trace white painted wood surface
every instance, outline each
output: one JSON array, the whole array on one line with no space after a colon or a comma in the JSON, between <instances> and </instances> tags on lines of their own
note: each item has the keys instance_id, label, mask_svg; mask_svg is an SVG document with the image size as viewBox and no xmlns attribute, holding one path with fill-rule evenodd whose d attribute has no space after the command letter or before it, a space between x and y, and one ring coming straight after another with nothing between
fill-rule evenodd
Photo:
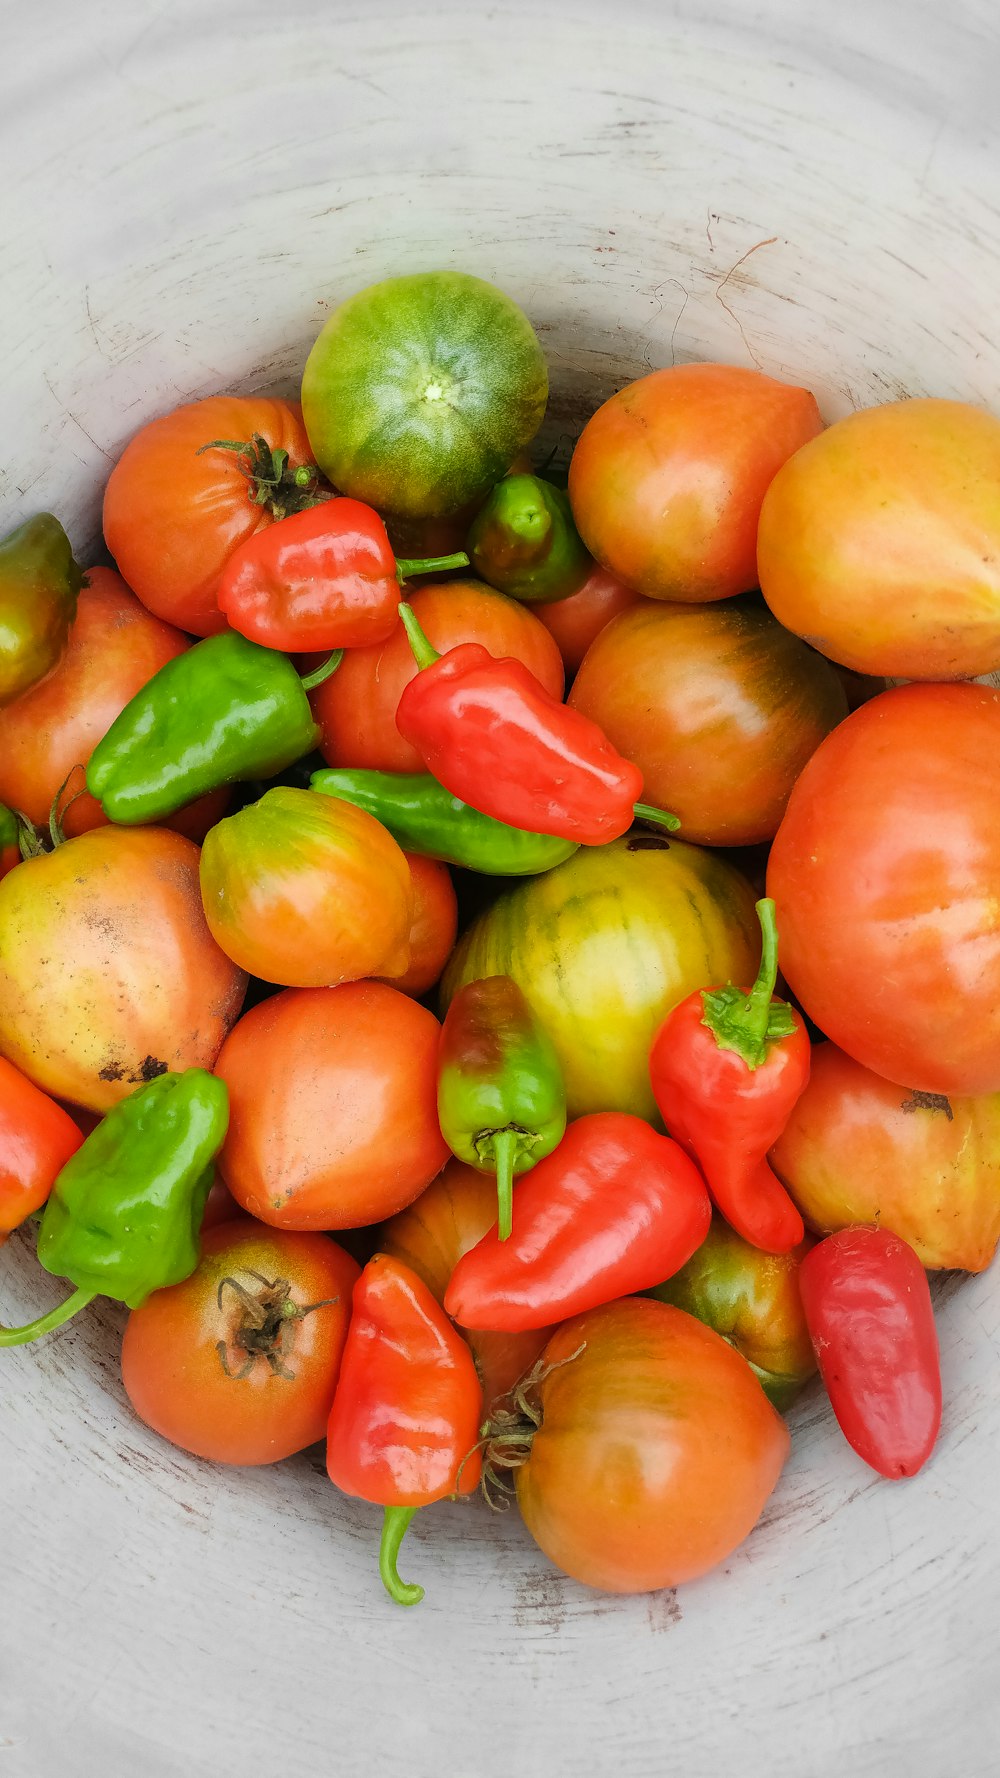
<instances>
[{"instance_id":1,"label":"white painted wood surface","mask_svg":"<svg viewBox=\"0 0 1000 1778\"><path fill-rule=\"evenodd\" d=\"M992 0L715 1L557 0L482 8L308 0L281 9L252 0L53 0L7 6L2 17L3 526L46 506L63 515L82 550L96 534L101 479L132 429L179 399L231 387L292 386L328 304L378 275L448 263L500 280L542 328L557 389L552 434L572 429L601 396L642 368L710 354L813 384L828 415L907 392L999 401L1000 189L995 118L1000 32ZM1000 1769L996 1632L1000 1533L997 1282L992 1275L946 1286L940 1319L948 1406L941 1446L926 1474L903 1486L878 1482L845 1449L816 1395L794 1414L794 1454L764 1524L724 1571L677 1596L605 1600L554 1574L512 1517L497 1523L475 1506L429 1510L408 1536L404 1571L427 1584L426 1603L407 1615L382 1600L374 1565L377 1513L336 1498L316 1460L234 1475L173 1453L135 1422L120 1392L116 1356L121 1317L112 1307L0 1365L0 1778L171 1778L264 1771L418 1778L681 1773L687 1778L984 1778ZM2 1318L32 1315L58 1295L15 1240L0 1255Z\"/></svg>"}]
</instances>

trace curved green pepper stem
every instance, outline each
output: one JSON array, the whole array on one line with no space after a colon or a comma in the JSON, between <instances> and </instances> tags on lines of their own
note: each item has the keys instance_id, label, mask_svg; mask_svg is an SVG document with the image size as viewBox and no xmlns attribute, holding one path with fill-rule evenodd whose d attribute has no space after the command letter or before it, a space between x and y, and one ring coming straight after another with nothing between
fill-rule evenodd
<instances>
[{"instance_id":1,"label":"curved green pepper stem","mask_svg":"<svg viewBox=\"0 0 1000 1778\"><path fill-rule=\"evenodd\" d=\"M400 1507L385 1507L379 1554L379 1573L386 1591L395 1602L403 1606L417 1605L424 1596L424 1589L416 1584L405 1583L400 1579L397 1568L397 1558L400 1545L416 1509Z\"/></svg>"},{"instance_id":2,"label":"curved green pepper stem","mask_svg":"<svg viewBox=\"0 0 1000 1778\"><path fill-rule=\"evenodd\" d=\"M398 608L413 654L419 668L423 669L432 665L441 658L425 634L411 606L405 602L401 602Z\"/></svg>"},{"instance_id":3,"label":"curved green pepper stem","mask_svg":"<svg viewBox=\"0 0 1000 1778\"><path fill-rule=\"evenodd\" d=\"M469 566L469 556L464 552L457 552L449 555L420 559L396 559L396 574L400 584L412 575L440 572Z\"/></svg>"},{"instance_id":4,"label":"curved green pepper stem","mask_svg":"<svg viewBox=\"0 0 1000 1778\"><path fill-rule=\"evenodd\" d=\"M636 803L632 809L635 817L666 828L671 831L677 831L681 826L680 818L672 813L644 803Z\"/></svg>"},{"instance_id":5,"label":"curved green pepper stem","mask_svg":"<svg viewBox=\"0 0 1000 1778\"><path fill-rule=\"evenodd\" d=\"M301 682L303 689L307 693L324 683L339 667L343 658L344 649L337 649L332 652L328 658L309 674L301 676Z\"/></svg>"},{"instance_id":6,"label":"curved green pepper stem","mask_svg":"<svg viewBox=\"0 0 1000 1778\"><path fill-rule=\"evenodd\" d=\"M29 1324L14 1328L0 1327L0 1348L29 1343L64 1324L94 1301L96 1293L78 1289L60 1305Z\"/></svg>"},{"instance_id":7,"label":"curved green pepper stem","mask_svg":"<svg viewBox=\"0 0 1000 1778\"><path fill-rule=\"evenodd\" d=\"M512 1129L497 1131L491 1143L496 1171L498 1202L498 1219L497 1232L500 1240L508 1240L512 1231L512 1194L514 1165L522 1142L521 1133Z\"/></svg>"},{"instance_id":8,"label":"curved green pepper stem","mask_svg":"<svg viewBox=\"0 0 1000 1778\"><path fill-rule=\"evenodd\" d=\"M762 957L756 981L748 994L729 983L724 989L702 992L704 1012L702 1023L712 1031L720 1048L735 1050L752 1070L766 1061L772 1044L796 1031L795 1015L786 1003L773 997L777 978L778 942L775 902L766 896L755 904L762 934Z\"/></svg>"}]
</instances>

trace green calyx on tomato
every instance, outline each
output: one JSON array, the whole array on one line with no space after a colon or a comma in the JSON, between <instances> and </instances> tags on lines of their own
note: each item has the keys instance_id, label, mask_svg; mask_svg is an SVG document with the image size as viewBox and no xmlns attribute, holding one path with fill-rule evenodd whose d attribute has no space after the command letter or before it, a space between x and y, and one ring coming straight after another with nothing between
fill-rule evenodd
<instances>
[{"instance_id":1,"label":"green calyx on tomato","mask_svg":"<svg viewBox=\"0 0 1000 1778\"><path fill-rule=\"evenodd\" d=\"M272 447L259 432L249 440L239 441L214 439L199 448L197 456L213 450L227 451L236 456L247 481L249 497L254 504L269 508L274 519L279 520L334 498L334 490L322 485L322 478L315 464L302 464L290 469L288 450Z\"/></svg>"}]
</instances>

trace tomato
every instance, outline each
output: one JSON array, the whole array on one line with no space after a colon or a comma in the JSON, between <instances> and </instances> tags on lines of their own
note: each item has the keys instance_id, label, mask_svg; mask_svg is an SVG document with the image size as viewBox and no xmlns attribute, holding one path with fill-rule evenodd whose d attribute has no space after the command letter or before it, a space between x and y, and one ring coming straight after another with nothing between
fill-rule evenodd
<instances>
[{"instance_id":1,"label":"tomato","mask_svg":"<svg viewBox=\"0 0 1000 1778\"><path fill-rule=\"evenodd\" d=\"M200 1265L186 1281L155 1292L129 1316L122 1347L122 1378L135 1413L160 1435L193 1454L228 1464L262 1465L283 1459L323 1439L336 1385L350 1318L352 1289L361 1269L327 1236L267 1229L243 1217L213 1226L202 1236Z\"/></svg>"},{"instance_id":2,"label":"tomato","mask_svg":"<svg viewBox=\"0 0 1000 1778\"><path fill-rule=\"evenodd\" d=\"M754 603L741 600L707 607L643 601L616 618L593 642L576 679L568 702L598 723L621 753L641 768L644 779L643 800L678 814L685 839L708 845L747 845L773 838L797 776L821 740L847 713L847 697L834 669Z\"/></svg>"},{"instance_id":3,"label":"tomato","mask_svg":"<svg viewBox=\"0 0 1000 1778\"><path fill-rule=\"evenodd\" d=\"M221 1223L230 1221L241 1216L242 1212L220 1176L215 1174L206 1202L201 1225L202 1234Z\"/></svg>"},{"instance_id":4,"label":"tomato","mask_svg":"<svg viewBox=\"0 0 1000 1778\"><path fill-rule=\"evenodd\" d=\"M35 1083L57 1096L101 1112L158 1073L195 1066L211 1069L224 1038L242 1005L247 978L215 944L204 920L199 887L197 847L179 835L155 827L128 829L104 826L64 843L50 854L29 860L0 882L0 1051Z\"/></svg>"},{"instance_id":5,"label":"tomato","mask_svg":"<svg viewBox=\"0 0 1000 1778\"><path fill-rule=\"evenodd\" d=\"M233 1028L215 1068L230 1090L230 1126L218 1165L232 1194L247 1211L275 1227L307 1229L351 1228L381 1220L412 1202L444 1165L448 1152L437 1123L436 1088L439 1023L429 1011L388 985L365 981L328 988L286 990L255 1007Z\"/></svg>"},{"instance_id":6,"label":"tomato","mask_svg":"<svg viewBox=\"0 0 1000 1778\"><path fill-rule=\"evenodd\" d=\"M382 510L421 518L448 514L487 493L539 429L549 392L545 356L526 316L508 296L487 281L454 270L395 277L369 286L340 304L329 317L309 355L302 380L303 414L316 459L335 487Z\"/></svg>"},{"instance_id":7,"label":"tomato","mask_svg":"<svg viewBox=\"0 0 1000 1778\"><path fill-rule=\"evenodd\" d=\"M405 973L392 978L392 985L405 993L420 997L437 983L454 947L458 921L457 897L448 867L439 861L416 854L404 853L410 869L413 898L413 911L409 934L410 963Z\"/></svg>"},{"instance_id":8,"label":"tomato","mask_svg":"<svg viewBox=\"0 0 1000 1778\"><path fill-rule=\"evenodd\" d=\"M84 1136L68 1113L43 1093L6 1060L0 1057L0 1242L46 1201L58 1172L81 1144Z\"/></svg>"},{"instance_id":9,"label":"tomato","mask_svg":"<svg viewBox=\"0 0 1000 1778\"><path fill-rule=\"evenodd\" d=\"M406 1263L422 1280L441 1304L457 1262L497 1223L497 1204L495 1179L451 1158L442 1172L411 1205L382 1225L378 1249ZM472 1350L487 1409L498 1397L507 1393L532 1367L553 1331L550 1327L515 1333L464 1329L459 1330Z\"/></svg>"},{"instance_id":10,"label":"tomato","mask_svg":"<svg viewBox=\"0 0 1000 1778\"><path fill-rule=\"evenodd\" d=\"M654 1034L670 1010L695 989L716 982L753 981L759 958L759 932L750 885L720 857L678 841L636 833L599 848L583 848L547 874L518 883L482 912L460 941L441 983L445 1006L465 982L502 973L514 977L556 1048L566 1083L568 1115L573 1118L591 1111L621 1110L659 1121L649 1079L649 1052Z\"/></svg>"},{"instance_id":11,"label":"tomato","mask_svg":"<svg viewBox=\"0 0 1000 1778\"><path fill-rule=\"evenodd\" d=\"M234 548L281 516L279 502L254 500L254 484L239 453L220 448L201 450L215 441L246 442L260 436L272 450L287 451L290 471L312 460L298 406L260 396L217 396L184 405L148 423L133 437L110 475L104 498L104 534L122 577L150 612L202 638L228 627L215 601L220 573Z\"/></svg>"},{"instance_id":12,"label":"tomato","mask_svg":"<svg viewBox=\"0 0 1000 1778\"><path fill-rule=\"evenodd\" d=\"M383 645L348 651L338 671L315 693L311 701L315 717L323 732L321 748L329 763L399 772L423 771L422 757L401 737L394 722L399 696L418 670L401 622ZM556 644L533 612L476 580L428 584L413 593L409 602L433 646L442 653L462 642L479 642L497 657L511 656L525 663L553 695L561 698L564 684L561 658Z\"/></svg>"},{"instance_id":13,"label":"tomato","mask_svg":"<svg viewBox=\"0 0 1000 1778\"><path fill-rule=\"evenodd\" d=\"M374 817L344 801L303 789L278 787L210 831L202 851L200 872L202 899L209 928L226 955L263 980L294 986L324 986L381 972L394 975L408 967L413 896L409 866L396 841Z\"/></svg>"},{"instance_id":14,"label":"tomato","mask_svg":"<svg viewBox=\"0 0 1000 1778\"><path fill-rule=\"evenodd\" d=\"M769 1160L813 1227L825 1235L856 1224L878 1223L912 1245L924 1267L982 1271L990 1264L1000 1238L1000 1093L951 1098L895 1086L853 1060L831 1042L813 1047L811 1078Z\"/></svg>"},{"instance_id":15,"label":"tomato","mask_svg":"<svg viewBox=\"0 0 1000 1778\"><path fill-rule=\"evenodd\" d=\"M533 1434L529 1422L530 1453L516 1470L517 1500L528 1530L547 1556L568 1576L614 1594L644 1592L690 1581L722 1562L751 1531L778 1479L790 1445L789 1433L743 1358L712 1330L680 1310L650 1299L627 1298L570 1319L555 1334L542 1355L548 1370L534 1392L541 1423Z\"/></svg>"},{"instance_id":16,"label":"tomato","mask_svg":"<svg viewBox=\"0 0 1000 1778\"><path fill-rule=\"evenodd\" d=\"M927 680L973 677L1000 668L1000 420L981 409L956 401L918 399L885 404L849 415L797 453L778 473L762 505L758 548L760 586L779 620L835 660L861 673Z\"/></svg>"},{"instance_id":17,"label":"tomato","mask_svg":"<svg viewBox=\"0 0 1000 1778\"><path fill-rule=\"evenodd\" d=\"M694 603L716 600L749 591L757 585L756 548L758 516L768 484L790 455L819 432L822 424L815 400L809 392L752 371L725 365L690 363L651 373L617 393L589 420L575 448L569 471L569 492L576 523L591 553L611 572L645 596Z\"/></svg>"},{"instance_id":18,"label":"tomato","mask_svg":"<svg viewBox=\"0 0 1000 1778\"><path fill-rule=\"evenodd\" d=\"M1000 1090L1000 693L977 685L915 684L889 690L859 708L819 746L796 785L771 852L766 887L776 903L782 971L804 1009L826 1035L865 1066L907 1088L945 1094L976 1095Z\"/></svg>"},{"instance_id":19,"label":"tomato","mask_svg":"<svg viewBox=\"0 0 1000 1778\"><path fill-rule=\"evenodd\" d=\"M588 579L578 592L561 600L536 607L538 617L555 639L561 652L567 676L571 678L577 672L590 645L612 619L636 603L639 595L601 566L596 564Z\"/></svg>"}]
</instances>

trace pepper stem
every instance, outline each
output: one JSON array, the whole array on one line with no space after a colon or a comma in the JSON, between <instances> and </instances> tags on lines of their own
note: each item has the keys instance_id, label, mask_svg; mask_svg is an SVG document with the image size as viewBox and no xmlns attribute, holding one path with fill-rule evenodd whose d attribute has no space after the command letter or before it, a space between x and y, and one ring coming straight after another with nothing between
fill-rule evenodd
<instances>
[{"instance_id":1,"label":"pepper stem","mask_svg":"<svg viewBox=\"0 0 1000 1778\"><path fill-rule=\"evenodd\" d=\"M0 1348L29 1343L64 1324L91 1303L97 1293L78 1289L60 1305L29 1324L14 1328L0 1327Z\"/></svg>"},{"instance_id":2,"label":"pepper stem","mask_svg":"<svg viewBox=\"0 0 1000 1778\"><path fill-rule=\"evenodd\" d=\"M633 812L636 818L665 827L671 831L675 831L681 827L681 819L674 814L644 803L636 803L633 808Z\"/></svg>"},{"instance_id":3,"label":"pepper stem","mask_svg":"<svg viewBox=\"0 0 1000 1778\"><path fill-rule=\"evenodd\" d=\"M772 1044L796 1031L795 1015L787 1003L774 998L778 959L778 939L775 904L772 898L763 898L755 904L762 935L762 957L756 980L749 993L739 990L731 983L721 990L703 991L703 1024L712 1031L720 1048L735 1050L752 1070L766 1061Z\"/></svg>"},{"instance_id":4,"label":"pepper stem","mask_svg":"<svg viewBox=\"0 0 1000 1778\"><path fill-rule=\"evenodd\" d=\"M514 1166L521 1143L521 1137L518 1131L511 1129L499 1130L492 1140L493 1159L495 1164L498 1201L498 1221L497 1230L499 1239L503 1241L510 1237L512 1230L512 1193Z\"/></svg>"},{"instance_id":5,"label":"pepper stem","mask_svg":"<svg viewBox=\"0 0 1000 1778\"><path fill-rule=\"evenodd\" d=\"M384 1586L390 1597L399 1605L410 1606L418 1604L424 1596L424 1590L420 1585L402 1582L398 1573L397 1560L400 1545L416 1509L411 1507L385 1507L379 1554L379 1572Z\"/></svg>"},{"instance_id":6,"label":"pepper stem","mask_svg":"<svg viewBox=\"0 0 1000 1778\"><path fill-rule=\"evenodd\" d=\"M400 584L412 575L440 572L469 566L469 556L464 552L458 552L448 555L423 559L396 558L396 573Z\"/></svg>"},{"instance_id":7,"label":"pepper stem","mask_svg":"<svg viewBox=\"0 0 1000 1778\"><path fill-rule=\"evenodd\" d=\"M337 649L332 652L328 658L309 674L301 676L301 682L303 689L307 693L324 683L339 667L343 658L344 649Z\"/></svg>"},{"instance_id":8,"label":"pepper stem","mask_svg":"<svg viewBox=\"0 0 1000 1778\"><path fill-rule=\"evenodd\" d=\"M401 602L398 608L413 654L419 668L423 669L432 665L441 658L425 634L411 606L405 602Z\"/></svg>"}]
</instances>

